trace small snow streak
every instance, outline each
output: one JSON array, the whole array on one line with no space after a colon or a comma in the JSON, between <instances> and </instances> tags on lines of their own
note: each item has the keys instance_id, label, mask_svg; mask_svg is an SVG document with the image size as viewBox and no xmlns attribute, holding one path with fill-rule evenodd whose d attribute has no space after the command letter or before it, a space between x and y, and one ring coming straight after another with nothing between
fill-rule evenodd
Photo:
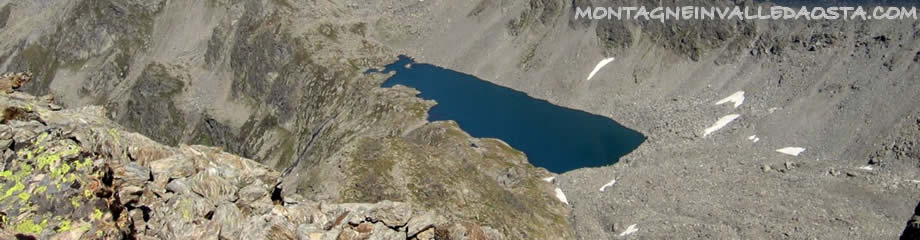
<instances>
[{"instance_id":1,"label":"small snow streak","mask_svg":"<svg viewBox=\"0 0 920 240\"><path fill-rule=\"evenodd\" d=\"M718 130L724 127L729 123L741 116L738 114L731 114L723 117L718 120L710 127L704 130L704 134L703 137L705 137Z\"/></svg>"},{"instance_id":2,"label":"small snow streak","mask_svg":"<svg viewBox=\"0 0 920 240\"><path fill-rule=\"evenodd\" d=\"M721 105L730 102L734 103L734 108L738 107L744 102L745 98L745 92L743 91L739 91L715 103L717 105Z\"/></svg>"},{"instance_id":3,"label":"small snow streak","mask_svg":"<svg viewBox=\"0 0 920 240\"><path fill-rule=\"evenodd\" d=\"M559 200L567 205L569 204L565 195L560 188L556 187L555 190L556 196Z\"/></svg>"},{"instance_id":4,"label":"small snow streak","mask_svg":"<svg viewBox=\"0 0 920 240\"><path fill-rule=\"evenodd\" d=\"M784 148L778 149L776 151L781 153L794 156L798 156L801 153L805 151L805 148L797 147L788 147Z\"/></svg>"},{"instance_id":5,"label":"small snow streak","mask_svg":"<svg viewBox=\"0 0 920 240\"><path fill-rule=\"evenodd\" d=\"M599 191L604 192L606 188L611 187L616 183L616 179L614 179L612 180L608 183L602 186L599 190Z\"/></svg>"},{"instance_id":6,"label":"small snow streak","mask_svg":"<svg viewBox=\"0 0 920 240\"><path fill-rule=\"evenodd\" d=\"M601 70L604 66L608 64L614 60L614 58L610 57L612 58L607 58L600 61L590 73L587 78L586 80L591 80L595 74Z\"/></svg>"},{"instance_id":7,"label":"small snow streak","mask_svg":"<svg viewBox=\"0 0 920 240\"><path fill-rule=\"evenodd\" d=\"M631 224L633 225L628 226L626 230L619 234L619 237L621 237L632 234L638 231L638 229L636 226L636 224Z\"/></svg>"}]
</instances>

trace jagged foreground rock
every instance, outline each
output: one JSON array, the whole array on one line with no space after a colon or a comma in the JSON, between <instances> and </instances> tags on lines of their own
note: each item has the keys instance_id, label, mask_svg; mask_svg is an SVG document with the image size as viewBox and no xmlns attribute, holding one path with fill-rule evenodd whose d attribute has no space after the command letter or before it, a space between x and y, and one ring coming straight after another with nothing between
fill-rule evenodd
<instances>
[{"instance_id":1,"label":"jagged foreground rock","mask_svg":"<svg viewBox=\"0 0 920 240\"><path fill-rule=\"evenodd\" d=\"M49 98L38 98L22 93L0 96L0 105L3 109L3 121L0 128L3 162L0 166L0 239L35 237L42 239L289 239L435 239L501 239L505 236L494 228L446 218L443 214L407 203L386 201L375 203L348 203L340 204L311 201L297 194L282 196L278 187L281 180L281 173L249 159L230 154L213 147L184 145L173 147L160 144L140 134L129 132L104 117L104 108L88 107L55 111Z\"/></svg>"}]
</instances>

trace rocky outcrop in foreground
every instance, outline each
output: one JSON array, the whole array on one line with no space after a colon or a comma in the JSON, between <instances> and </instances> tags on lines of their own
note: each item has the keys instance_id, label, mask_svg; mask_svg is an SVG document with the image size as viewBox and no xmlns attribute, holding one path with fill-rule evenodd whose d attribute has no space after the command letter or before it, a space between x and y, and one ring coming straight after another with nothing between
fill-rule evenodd
<instances>
[{"instance_id":1,"label":"rocky outcrop in foreground","mask_svg":"<svg viewBox=\"0 0 920 240\"><path fill-rule=\"evenodd\" d=\"M137 133L126 132L104 117L104 108L88 107L77 109L62 109L51 103L51 98L38 98L20 93L0 96L3 118L0 128L0 141L3 162L0 166L0 200L0 239L122 239L126 238L149 239L454 239L502 239L501 233L488 227L465 223L453 223L433 211L421 211L406 203L386 201L371 204L357 203L336 204L308 201L296 194L282 195L278 184L281 174L254 161L205 146L165 146Z\"/></svg>"}]
</instances>

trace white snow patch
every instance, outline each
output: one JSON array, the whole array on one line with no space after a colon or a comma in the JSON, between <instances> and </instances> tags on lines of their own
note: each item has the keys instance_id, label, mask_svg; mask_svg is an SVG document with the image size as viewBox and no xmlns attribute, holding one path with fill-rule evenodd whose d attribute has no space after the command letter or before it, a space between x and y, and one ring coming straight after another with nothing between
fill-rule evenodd
<instances>
[{"instance_id":1,"label":"white snow patch","mask_svg":"<svg viewBox=\"0 0 920 240\"><path fill-rule=\"evenodd\" d=\"M556 187L555 190L556 196L559 200L567 205L569 204L565 195L560 188Z\"/></svg>"},{"instance_id":2,"label":"white snow patch","mask_svg":"<svg viewBox=\"0 0 920 240\"><path fill-rule=\"evenodd\" d=\"M710 127L704 130L704 134L703 137L707 136L713 132L718 130L722 128L739 117L741 116L738 114L731 114L723 117L718 120Z\"/></svg>"},{"instance_id":3,"label":"white snow patch","mask_svg":"<svg viewBox=\"0 0 920 240\"><path fill-rule=\"evenodd\" d=\"M788 147L784 148L778 149L776 151L781 153L794 156L798 156L801 153L805 151L805 148L797 147Z\"/></svg>"},{"instance_id":4,"label":"white snow patch","mask_svg":"<svg viewBox=\"0 0 920 240\"><path fill-rule=\"evenodd\" d=\"M599 191L604 192L606 188L611 187L616 183L616 179L614 179L612 180L606 184L602 186L599 190Z\"/></svg>"},{"instance_id":5,"label":"white snow patch","mask_svg":"<svg viewBox=\"0 0 920 240\"><path fill-rule=\"evenodd\" d=\"M780 108L774 107L770 108L768 110L769 113L772 113L779 109Z\"/></svg>"},{"instance_id":6,"label":"white snow patch","mask_svg":"<svg viewBox=\"0 0 920 240\"><path fill-rule=\"evenodd\" d=\"M744 101L745 100L744 91L739 91L735 93L717 102L716 101L716 105L720 105L725 103L730 102L734 103L734 108L736 108L740 106Z\"/></svg>"},{"instance_id":7,"label":"white snow patch","mask_svg":"<svg viewBox=\"0 0 920 240\"><path fill-rule=\"evenodd\" d=\"M872 166L868 165L867 166L859 167L860 170L872 171L874 168Z\"/></svg>"},{"instance_id":8,"label":"white snow patch","mask_svg":"<svg viewBox=\"0 0 920 240\"><path fill-rule=\"evenodd\" d=\"M551 183L554 181L555 177L556 176L550 176L552 177L548 177L541 179L544 181Z\"/></svg>"},{"instance_id":9,"label":"white snow patch","mask_svg":"<svg viewBox=\"0 0 920 240\"><path fill-rule=\"evenodd\" d=\"M752 135L747 138L747 139L755 143L759 141L761 139L755 135Z\"/></svg>"},{"instance_id":10,"label":"white snow patch","mask_svg":"<svg viewBox=\"0 0 920 240\"><path fill-rule=\"evenodd\" d=\"M607 58L600 61L590 73L587 78L586 80L591 80L596 73L602 68L606 65L613 61L616 58L610 57L612 58Z\"/></svg>"},{"instance_id":11,"label":"white snow patch","mask_svg":"<svg viewBox=\"0 0 920 240\"><path fill-rule=\"evenodd\" d=\"M619 234L618 236L621 237L632 234L638 231L638 229L636 226L636 224L631 224L633 225L628 226L626 230Z\"/></svg>"},{"instance_id":12,"label":"white snow patch","mask_svg":"<svg viewBox=\"0 0 920 240\"><path fill-rule=\"evenodd\" d=\"M756 138L752 141L755 143L759 142L760 138L758 138L760 137Z\"/></svg>"}]
</instances>

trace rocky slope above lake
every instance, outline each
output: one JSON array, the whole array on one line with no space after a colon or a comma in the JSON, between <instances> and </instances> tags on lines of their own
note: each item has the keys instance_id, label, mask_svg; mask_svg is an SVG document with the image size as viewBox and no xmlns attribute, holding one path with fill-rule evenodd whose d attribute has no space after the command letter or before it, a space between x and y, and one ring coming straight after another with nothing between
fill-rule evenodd
<instances>
[{"instance_id":1,"label":"rocky slope above lake","mask_svg":"<svg viewBox=\"0 0 920 240\"><path fill-rule=\"evenodd\" d=\"M574 20L574 7L661 6L750 6L761 1L481 1L461 3L434 1L410 4L413 14L383 17L393 23L413 22L429 24L407 26L415 31L404 38L385 38L388 45L416 57L418 61L436 64L522 91L557 104L607 116L646 135L649 140L614 166L575 170L561 175L557 180L572 204L574 225L579 239L609 239L618 237L633 223L639 229L630 236L653 239L678 238L708 239L791 238L877 239L898 237L920 196L917 178L920 164L917 152L920 84L920 33L917 20L841 21L782 20L778 21L698 21ZM705 138L704 130L721 118L734 114L739 118ZM739 107L715 102L742 90L746 99ZM616 58L590 80L585 80L597 63L608 57ZM805 152L793 157L775 151L787 147L803 147ZM616 184L599 192L600 188L615 179Z\"/></svg>"}]
</instances>

